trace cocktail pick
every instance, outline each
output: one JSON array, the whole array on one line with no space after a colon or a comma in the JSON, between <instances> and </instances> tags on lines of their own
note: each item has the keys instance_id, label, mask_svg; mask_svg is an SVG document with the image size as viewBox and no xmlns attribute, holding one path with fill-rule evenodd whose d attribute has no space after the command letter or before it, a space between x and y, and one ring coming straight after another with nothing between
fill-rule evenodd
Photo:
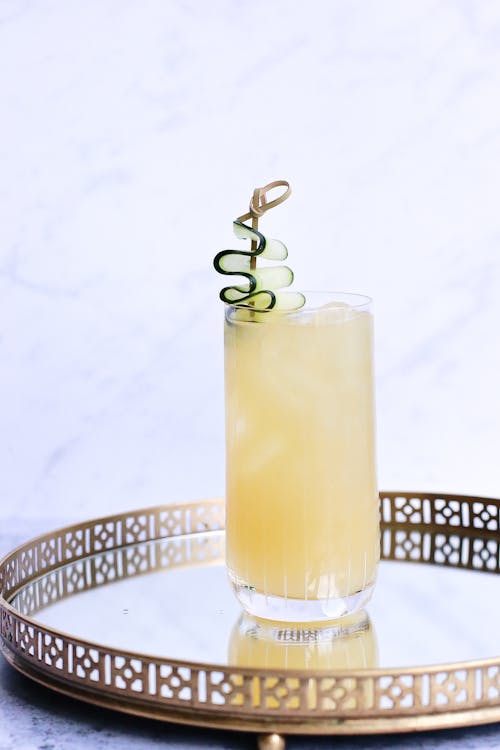
<instances>
[{"instance_id":1,"label":"cocktail pick","mask_svg":"<svg viewBox=\"0 0 500 750\"><path fill-rule=\"evenodd\" d=\"M248 212L238 217L233 224L234 232L239 239L251 239L251 249L247 251L231 249L221 251L214 257L214 266L221 274L242 276L247 280L243 283L226 287L221 290L220 297L226 303L258 311L277 310L294 310L304 306L305 296L297 292L284 292L278 291L293 284L293 271L286 265L257 268L257 256L270 260L285 260L288 255L287 248L281 241L265 237L258 229L259 219L265 212L281 203L289 197L291 190L289 183L284 180L277 180L254 190L251 198ZM268 194L273 190L281 187L285 188L284 192L268 201ZM251 218L251 226L245 223Z\"/></svg>"}]
</instances>

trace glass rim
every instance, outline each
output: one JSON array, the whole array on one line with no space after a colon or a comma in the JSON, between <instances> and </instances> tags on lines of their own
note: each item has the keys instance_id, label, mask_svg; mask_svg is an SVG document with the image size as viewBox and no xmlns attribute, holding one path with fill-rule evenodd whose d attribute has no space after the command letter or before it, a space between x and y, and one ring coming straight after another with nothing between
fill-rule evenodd
<instances>
[{"instance_id":1,"label":"glass rim","mask_svg":"<svg viewBox=\"0 0 500 750\"><path fill-rule=\"evenodd\" d=\"M299 308L288 310L278 310L272 309L255 311L263 314L272 313L275 315L282 315L286 316L313 313L325 305L336 301L347 303L352 310L369 310L373 304L373 298L365 294L354 292L347 292L336 290L331 291L325 290L300 290L305 297L305 304ZM250 306L224 302L224 306L229 315L232 310L251 310ZM279 291L285 292L288 290L284 289ZM323 300L319 303L319 298ZM289 290L292 292L296 290Z\"/></svg>"},{"instance_id":2,"label":"glass rim","mask_svg":"<svg viewBox=\"0 0 500 750\"><path fill-rule=\"evenodd\" d=\"M305 308L307 307L308 297L318 298L319 296L331 298L332 301L343 299L344 301L350 300L350 306L353 308L360 308L369 306L373 304L373 298L363 293L337 290L304 290L303 293L306 299Z\"/></svg>"}]
</instances>

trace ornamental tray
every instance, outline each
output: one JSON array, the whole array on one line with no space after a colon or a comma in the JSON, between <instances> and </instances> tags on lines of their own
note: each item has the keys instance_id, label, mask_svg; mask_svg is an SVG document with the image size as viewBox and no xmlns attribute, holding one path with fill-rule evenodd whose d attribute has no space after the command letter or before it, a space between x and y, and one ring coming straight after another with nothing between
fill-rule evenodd
<instances>
[{"instance_id":1,"label":"ornamental tray","mask_svg":"<svg viewBox=\"0 0 500 750\"><path fill-rule=\"evenodd\" d=\"M263 646L259 635L246 625L227 583L224 568L224 503L218 500L159 506L96 519L59 529L22 544L0 561L0 643L5 659L19 671L43 685L86 702L145 717L200 726L257 732L261 748L283 748L285 734L357 734L418 731L500 721L500 659L497 640L500 612L497 575L500 571L500 500L468 496L409 492L381 492L381 562L379 580L361 635L330 634L329 646L315 645L303 630L300 644L287 627L274 631L274 642Z\"/></svg>"}]
</instances>

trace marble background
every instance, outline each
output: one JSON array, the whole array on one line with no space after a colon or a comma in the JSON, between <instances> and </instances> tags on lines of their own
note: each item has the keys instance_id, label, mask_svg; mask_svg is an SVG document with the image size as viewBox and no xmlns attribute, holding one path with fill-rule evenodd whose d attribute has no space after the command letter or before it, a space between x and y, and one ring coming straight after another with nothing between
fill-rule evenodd
<instances>
[{"instance_id":1,"label":"marble background","mask_svg":"<svg viewBox=\"0 0 500 750\"><path fill-rule=\"evenodd\" d=\"M223 494L224 474L220 279L210 266L215 252L233 242L231 220L246 207L252 188L277 177L291 180L294 197L266 219L269 233L287 241L298 288L327 288L366 292L375 298L380 487L499 494L500 400L498 393L500 300L500 3L483 0L269 1L109 0L0 0L0 400L0 518L11 524L38 519L77 519L144 505Z\"/></svg>"},{"instance_id":2,"label":"marble background","mask_svg":"<svg viewBox=\"0 0 500 750\"><path fill-rule=\"evenodd\" d=\"M221 280L211 268L213 254L233 242L231 220L245 209L253 187L281 177L293 183L293 198L266 219L269 232L287 242L298 288L324 287L369 293L375 300L379 467L380 487L500 495L500 347L497 339L500 320L500 3L495 0L310 0L306 4L275 0L0 0L0 522L2 547L60 523L157 503L222 495L224 483ZM55 704L2 664L3 741L22 750L44 747L124 746L164 746L164 730L121 717L109 719L68 702ZM497 747L498 731L488 729L395 740L394 747ZM250 746L250 738L223 739L170 729L178 746ZM339 747L382 747L382 740L341 740ZM331 741L311 740L308 746L329 747ZM80 710L81 716L68 724L65 715Z\"/></svg>"}]
</instances>

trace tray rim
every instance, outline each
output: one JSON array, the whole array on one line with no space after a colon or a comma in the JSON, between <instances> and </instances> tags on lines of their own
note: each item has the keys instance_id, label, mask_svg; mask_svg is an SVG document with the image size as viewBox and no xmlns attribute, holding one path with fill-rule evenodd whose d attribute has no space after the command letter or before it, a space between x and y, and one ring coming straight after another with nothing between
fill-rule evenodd
<instances>
[{"instance_id":1,"label":"tray rim","mask_svg":"<svg viewBox=\"0 0 500 750\"><path fill-rule=\"evenodd\" d=\"M479 659L400 668L384 668L344 671L316 671L243 668L214 663L194 662L115 648L76 637L45 625L15 609L8 601L28 583L79 560L147 541L185 536L187 532L161 535L88 552L76 558L55 562L28 579L23 580L5 596L6 568L12 560L20 560L23 554L50 539L81 532L94 526L125 522L123 519L162 513L197 512L211 507L215 512L213 527L189 531L194 535L211 531L224 531L220 513L225 508L222 498L185 503L161 505L101 517L59 528L28 540L7 553L0 561L0 605L2 654L13 667L38 683L86 702L141 716L201 726L260 732L279 732L309 734L355 734L410 731L472 725L500 720L500 655ZM225 703L215 705L207 699L194 705L179 699L167 702L127 690L118 691L108 685L90 685L55 666L50 658L46 662L43 644L48 637L47 645L53 647L58 639L67 647L102 651L108 658L164 663L176 670L194 670L205 674L220 673L227 679L245 676L247 690L259 680L259 692L270 680L284 686L294 680L299 684L301 699L307 698L306 682L330 680L342 691L348 683L372 692L373 704L377 681L387 678L405 693L405 683L400 683L400 678L410 677L413 681L428 678L429 702L424 706L412 706L410 711L396 699L391 707L364 709L356 711L344 707L329 709L292 710L289 706L254 710ZM426 533L444 533L494 541L499 548L499 521L495 529L457 525L451 512L438 523L414 523L406 509L406 520L397 522L397 514L385 523L382 513L382 529ZM468 495L398 491L380 492L381 501L389 500L397 510L397 500L403 500L405 509L427 502L444 502L443 508L455 508L457 504L478 504L484 508L493 508L500 520L500 500ZM480 670L496 669L494 684L496 697L486 702L476 700L469 694L473 681L476 686ZM30 628L38 631L39 654L30 656L15 637ZM448 698L443 704L435 703L436 694L444 691ZM464 689L466 693L465 701L452 700ZM434 684L431 678L444 675L444 683ZM458 680L458 690L450 688ZM461 683L459 673L466 673ZM475 678L471 683L469 671Z\"/></svg>"}]
</instances>

